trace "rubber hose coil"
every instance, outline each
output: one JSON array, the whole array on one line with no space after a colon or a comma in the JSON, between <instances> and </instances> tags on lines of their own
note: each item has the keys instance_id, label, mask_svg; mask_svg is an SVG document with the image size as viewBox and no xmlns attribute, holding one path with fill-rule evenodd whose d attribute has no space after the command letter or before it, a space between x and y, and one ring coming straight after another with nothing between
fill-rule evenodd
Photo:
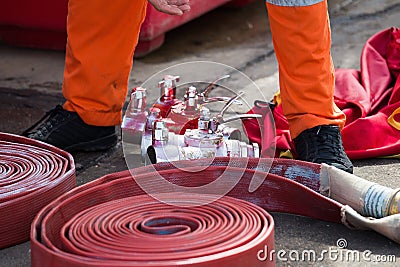
<instances>
[{"instance_id":1,"label":"rubber hose coil","mask_svg":"<svg viewBox=\"0 0 400 267\"><path fill-rule=\"evenodd\" d=\"M0 241L0 248L8 247L29 240L30 226L36 214L45 206L53 200L68 191L74 188L76 182L74 161L71 155L64 151L41 142L12 134L0 133Z\"/></svg>"},{"instance_id":2,"label":"rubber hose coil","mask_svg":"<svg viewBox=\"0 0 400 267\"><path fill-rule=\"evenodd\" d=\"M229 158L216 158L211 163L207 160L196 160L196 168L203 164L208 166L200 172L190 172L194 161L181 162L181 167L177 168L170 163L161 163L136 169L134 179L129 171L110 174L69 191L42 209L32 224L31 239L31 262L32 266L188 266L275 266L274 260L261 261L257 257L257 253L264 248L273 249L274 243L273 229L274 225L271 216L264 210L285 212L307 216L313 218L340 223L340 204L317 193L320 165L300 162L293 167L293 160L273 159L271 168L261 186L252 193L248 191L250 180L255 173L263 173L263 168L257 159L249 159L245 168L227 167ZM198 186L210 183L229 169L231 176L240 173L241 178L238 184L225 196L206 205L185 207L185 203L202 203L212 195L163 192L158 192L171 201L161 202L146 194L139 185L157 175L175 184L183 186ZM305 186L295 180L308 180L309 186Z\"/></svg>"}]
</instances>

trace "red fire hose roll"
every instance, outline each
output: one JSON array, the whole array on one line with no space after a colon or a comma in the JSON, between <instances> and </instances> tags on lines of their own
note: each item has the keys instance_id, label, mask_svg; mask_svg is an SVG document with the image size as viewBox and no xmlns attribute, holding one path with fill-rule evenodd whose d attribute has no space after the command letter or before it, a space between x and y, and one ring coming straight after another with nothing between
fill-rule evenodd
<instances>
[{"instance_id":1,"label":"red fire hose roll","mask_svg":"<svg viewBox=\"0 0 400 267\"><path fill-rule=\"evenodd\" d=\"M75 170L73 158L70 154L52 146L33 140L23 137L10 134L0 133L0 244L0 248L8 247L28 240L31 224L35 216L43 207L56 198L71 189L75 186Z\"/></svg>"},{"instance_id":2,"label":"red fire hose roll","mask_svg":"<svg viewBox=\"0 0 400 267\"><path fill-rule=\"evenodd\" d=\"M299 163L293 166L293 161L273 160L270 174L265 171L266 178L258 189L250 194L248 190L251 178L257 173L262 173L263 169L256 159L250 159L244 168L227 166L229 159L217 157L211 164L206 160L197 160L195 168L192 161L181 162L179 169L170 163L162 163L136 169L134 179L129 171L110 174L74 189L61 196L39 212L32 225L31 236L31 266L38 266L170 266L206 266L210 267L235 266L274 266L275 262L268 257L259 259L258 255L267 247L269 251L273 249L273 220L266 210L287 212L340 223L340 204L315 192L312 188L318 188L319 165L313 164ZM166 180L178 185L189 187L195 187L210 183L227 171L233 177L240 174L241 179L227 195L212 202L214 195L171 192L162 188L155 195L149 196L141 189L146 182L151 184L155 175L160 175ZM310 188L295 181L309 179ZM201 171L193 171L202 164L209 164Z\"/></svg>"},{"instance_id":3,"label":"red fire hose roll","mask_svg":"<svg viewBox=\"0 0 400 267\"><path fill-rule=\"evenodd\" d=\"M119 266L124 262L134 266L217 266L265 266L254 256L267 245L273 247L272 239L273 233L273 222L271 216L259 207L250 203L229 197L225 197L210 204L190 208L178 207L188 203L201 205L207 199L206 195L183 194L178 196L172 194L167 196L176 206L166 204L158 201L147 195L135 196L107 202L79 212L61 228L61 240L66 252L82 257L86 257L93 267L106 265ZM90 259L98 259L97 262Z\"/></svg>"}]
</instances>

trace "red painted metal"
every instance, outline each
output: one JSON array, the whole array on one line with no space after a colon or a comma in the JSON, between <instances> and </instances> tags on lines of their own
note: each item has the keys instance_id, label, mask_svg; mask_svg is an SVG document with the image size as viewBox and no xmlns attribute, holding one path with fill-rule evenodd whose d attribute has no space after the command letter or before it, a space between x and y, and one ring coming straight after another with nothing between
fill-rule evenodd
<instances>
[{"instance_id":1,"label":"red painted metal","mask_svg":"<svg viewBox=\"0 0 400 267\"><path fill-rule=\"evenodd\" d=\"M67 36L66 31L66 24L68 0L61 0L57 1L51 0L30 1L24 0L15 0L11 1L3 1L0 11L0 39L4 42L13 45L26 47L47 49L64 50ZM157 11L149 4L146 17L142 27L139 39L139 43L136 49L135 56L139 57L143 56L160 47L164 40L164 36L166 32L200 16L215 8L230 2L232 0L216 0L212 1L196 0L191 0L191 11L181 16L172 16ZM254 0L234 0L231 4L242 6Z\"/></svg>"}]
</instances>

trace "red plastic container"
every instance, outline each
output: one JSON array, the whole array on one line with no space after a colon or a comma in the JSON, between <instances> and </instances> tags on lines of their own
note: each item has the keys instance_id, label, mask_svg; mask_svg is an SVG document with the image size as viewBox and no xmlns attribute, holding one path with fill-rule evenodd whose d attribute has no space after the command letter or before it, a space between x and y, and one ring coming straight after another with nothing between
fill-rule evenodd
<instances>
[{"instance_id":1,"label":"red plastic container","mask_svg":"<svg viewBox=\"0 0 400 267\"><path fill-rule=\"evenodd\" d=\"M68 0L10 0L2 2L0 10L0 39L4 42L13 45L26 47L47 49L64 50L66 42L66 21ZM228 3L232 6L240 7L253 1L254 0L215 0L211 1L197 0L191 0L191 11L181 16L172 16L156 11L150 3L148 7L146 18L142 26L138 45L136 49L135 56L140 57L147 54L161 46L164 41L164 36L166 32L195 18L200 16L217 7Z\"/></svg>"}]
</instances>

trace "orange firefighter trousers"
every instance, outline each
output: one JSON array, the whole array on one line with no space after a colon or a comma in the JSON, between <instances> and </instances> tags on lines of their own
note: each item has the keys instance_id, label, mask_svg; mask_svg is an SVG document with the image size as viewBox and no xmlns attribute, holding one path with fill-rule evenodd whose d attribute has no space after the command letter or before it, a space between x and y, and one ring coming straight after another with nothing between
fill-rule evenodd
<instances>
[{"instance_id":1,"label":"orange firefighter trousers","mask_svg":"<svg viewBox=\"0 0 400 267\"><path fill-rule=\"evenodd\" d=\"M140 27L145 17L147 0L120 0L116 1L102 0L69 0L68 8L67 27L68 38L66 50L66 56L64 72L63 93L65 100L64 109L77 112L88 125L105 126L120 125L122 118L122 109L127 93L129 75L132 67L134 50L138 42Z\"/></svg>"},{"instance_id":2,"label":"orange firefighter trousers","mask_svg":"<svg viewBox=\"0 0 400 267\"><path fill-rule=\"evenodd\" d=\"M267 3L268 14L274 47L279 66L279 80L283 111L285 116L288 120L291 137L295 138L304 130L320 125L337 125L343 128L345 121L345 116L335 104L333 99L334 89L334 70L330 50L331 40L329 19L326 0L316 4L305 6L280 6Z\"/></svg>"},{"instance_id":3,"label":"orange firefighter trousers","mask_svg":"<svg viewBox=\"0 0 400 267\"><path fill-rule=\"evenodd\" d=\"M128 80L132 65L134 49L137 45L140 27L145 17L147 1L143 0L108 1L104 0L70 0L68 8L67 28L68 36L64 74L63 93L66 100L64 108L70 111L75 111L87 124L101 126L120 125L122 118L122 109L128 89ZM333 124L343 126L345 118L333 102L334 72L330 51L330 28L326 1L320 3L303 7L285 7L269 4L267 6L274 46L279 65L280 86L283 108L285 114L289 121L291 133L293 138L305 129L324 124Z\"/></svg>"}]
</instances>

